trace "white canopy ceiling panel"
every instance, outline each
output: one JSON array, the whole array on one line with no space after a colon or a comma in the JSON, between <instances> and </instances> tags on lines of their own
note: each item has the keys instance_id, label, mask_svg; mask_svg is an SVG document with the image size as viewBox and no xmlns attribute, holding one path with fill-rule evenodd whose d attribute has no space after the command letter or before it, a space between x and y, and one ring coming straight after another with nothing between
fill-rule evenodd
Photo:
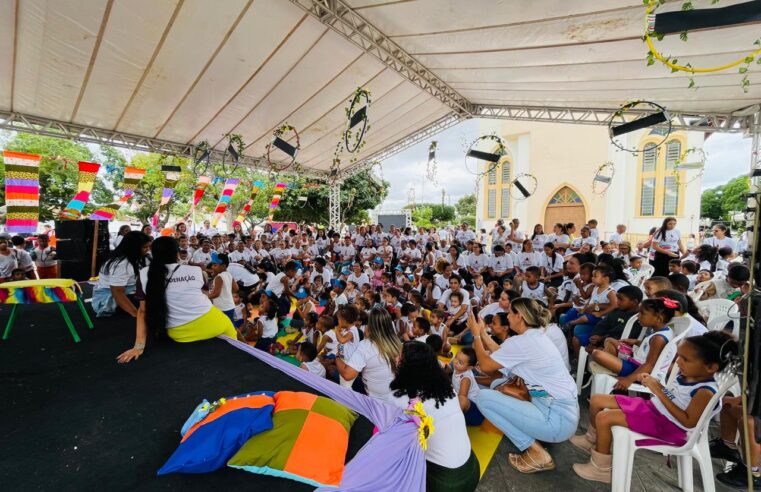
<instances>
[{"instance_id":1,"label":"white canopy ceiling panel","mask_svg":"<svg viewBox=\"0 0 761 492\"><path fill-rule=\"evenodd\" d=\"M12 108L12 92L14 72L14 41L16 33L15 26L15 0L0 0L0 107Z\"/></svg>"},{"instance_id":2,"label":"white canopy ceiling panel","mask_svg":"<svg viewBox=\"0 0 761 492\"><path fill-rule=\"evenodd\" d=\"M26 0L19 3L19 28L17 43L15 92L13 96L14 110L33 115L43 115L51 118L68 121L76 104L91 58L105 10L109 2L105 0Z\"/></svg>"},{"instance_id":3,"label":"white canopy ceiling panel","mask_svg":"<svg viewBox=\"0 0 761 492\"><path fill-rule=\"evenodd\" d=\"M81 124L104 128L114 128L140 81L167 26L171 21L179 0L170 0L158 2L154 0L115 1L93 66L92 72L83 93L81 102L73 120Z\"/></svg>"},{"instance_id":4,"label":"white canopy ceiling panel","mask_svg":"<svg viewBox=\"0 0 761 492\"><path fill-rule=\"evenodd\" d=\"M441 77L449 83L462 82L551 82L562 83L578 81L644 79L660 76L684 79L686 88L686 74L680 73L671 74L669 70L658 67L646 67L644 62L639 60L599 64L555 65L550 66L534 67L491 68L467 70L440 70ZM726 55L707 55L693 58L695 66L716 64L726 60ZM758 71L761 67L752 67L753 63L749 69ZM696 99L701 97L699 92L694 94ZM737 77L738 86L740 77Z\"/></svg>"},{"instance_id":5,"label":"white canopy ceiling panel","mask_svg":"<svg viewBox=\"0 0 761 492\"><path fill-rule=\"evenodd\" d=\"M655 76L633 80L619 80L615 78L590 81L575 81L559 84L555 82L521 81L481 82L477 81L467 82L453 82L449 84L461 93L472 91L491 91L495 92L528 90L540 93L551 93L555 91L573 91L579 93L609 90L623 91L630 90L642 90L653 91L673 89L684 90L688 84L687 76L675 77L664 75L664 77ZM736 73L717 73L703 75L698 80L700 89L708 87L725 87L738 89L737 94L743 94ZM754 73L761 68L753 69Z\"/></svg>"},{"instance_id":6,"label":"white canopy ceiling panel","mask_svg":"<svg viewBox=\"0 0 761 492\"><path fill-rule=\"evenodd\" d=\"M552 18L566 18L571 21L574 17L602 11L632 10L635 5L642 7L642 1L622 0L606 0L602 2L594 0L548 0L531 2L511 0L470 0L466 2L455 0L417 0L413 1L392 1L380 2L374 7L360 9L358 12L387 35L393 37L423 33L479 28L485 25L502 25L525 24ZM352 6L366 6L372 3L366 0L349 0L348 4Z\"/></svg>"},{"instance_id":7,"label":"white canopy ceiling panel","mask_svg":"<svg viewBox=\"0 0 761 492\"><path fill-rule=\"evenodd\" d=\"M265 62L267 58L304 17L304 13L291 3L280 0L256 0L243 17L235 30L194 87L190 90L158 134L158 138L180 141L188 141L198 130L198 121L209 121L220 108L220 100L228 101Z\"/></svg>"},{"instance_id":8,"label":"white canopy ceiling panel","mask_svg":"<svg viewBox=\"0 0 761 492\"><path fill-rule=\"evenodd\" d=\"M543 48L507 48L498 50L461 53L419 55L415 57L431 70L499 67L564 65L586 63L598 63L631 60L641 61L644 70L646 55L648 51L647 45L638 36L636 39L579 45L568 45ZM719 54L725 53L727 61L734 60L753 49L753 44L759 35L758 25L747 25L734 28L715 29L689 33L688 43L680 40L678 36L669 36L655 43L659 50L685 61L690 57L704 55L708 53Z\"/></svg>"},{"instance_id":9,"label":"white canopy ceiling panel","mask_svg":"<svg viewBox=\"0 0 761 492\"><path fill-rule=\"evenodd\" d=\"M250 0L227 0L223 2L209 2L205 0L185 0L175 22L142 85L118 125L117 130L143 135L154 136L180 101L198 75L212 57L231 29L249 7Z\"/></svg>"},{"instance_id":10,"label":"white canopy ceiling panel","mask_svg":"<svg viewBox=\"0 0 761 492\"><path fill-rule=\"evenodd\" d=\"M347 124L347 120L344 110L346 103L345 101L329 115L317 123L323 129L316 140L307 140L306 145L302 144L302 149L299 154L300 161L305 163L319 156L331 158L337 142L341 139ZM374 132L376 127L383 124L384 120L401 107L407 107L425 102L427 100L427 96L409 83L402 83L385 94L375 96L368 111L368 116L371 127L368 137ZM311 134L317 136L317 130Z\"/></svg>"},{"instance_id":11,"label":"white canopy ceiling panel","mask_svg":"<svg viewBox=\"0 0 761 492\"><path fill-rule=\"evenodd\" d=\"M271 128L283 120L286 116L333 79L335 75L344 70L361 56L361 50L352 44L346 43L336 32L330 31L322 37L279 83L267 97L237 125L229 131L242 134L244 141L248 142L261 138L269 132Z\"/></svg>"},{"instance_id":12,"label":"white canopy ceiling panel","mask_svg":"<svg viewBox=\"0 0 761 492\"><path fill-rule=\"evenodd\" d=\"M318 118L299 130L302 149L299 154L300 159L312 152L316 152L316 144L324 145L325 152L332 152L346 127L347 119L345 111L353 90L348 92L333 106L326 112ZM401 101L406 101L413 97L420 95L420 91L410 84L404 82L400 76L391 70L385 70L362 86L366 88L371 92L371 107L369 111L370 123L387 114Z\"/></svg>"},{"instance_id":13,"label":"white canopy ceiling panel","mask_svg":"<svg viewBox=\"0 0 761 492\"><path fill-rule=\"evenodd\" d=\"M297 129L301 135L306 127L324 115L326 108L332 108L339 104L344 106L355 89L376 78L386 68L376 59L368 55L361 55L316 92L312 94L309 98L283 118L282 121L286 121ZM272 140L272 132L277 128L277 124L271 127L262 137L249 144L252 153L265 152L265 146Z\"/></svg>"},{"instance_id":14,"label":"white canopy ceiling panel","mask_svg":"<svg viewBox=\"0 0 761 492\"><path fill-rule=\"evenodd\" d=\"M371 127L365 136L365 148L370 147L394 135L398 138L404 135L404 128L415 122L423 120L429 123L437 118L429 116L434 112L439 111L443 106L429 95L423 94L415 97L403 106L398 105L386 114L371 120ZM308 148L308 152L303 157L304 164L310 167L323 169L329 168L333 158L333 153L336 143L344 136L340 134L327 142L323 141ZM355 156L344 151L341 156L344 166ZM323 147L326 142L329 146L327 148Z\"/></svg>"},{"instance_id":15,"label":"white canopy ceiling panel","mask_svg":"<svg viewBox=\"0 0 761 492\"><path fill-rule=\"evenodd\" d=\"M218 142L223 136L236 128L279 84L298 64L303 57L307 55L310 50L328 31L326 27L312 18L305 16L301 22L269 53L263 64L253 72L248 80L232 98L220 102L220 111L208 122L199 122L198 133L187 140L195 143L206 139L212 144Z\"/></svg>"}]
</instances>

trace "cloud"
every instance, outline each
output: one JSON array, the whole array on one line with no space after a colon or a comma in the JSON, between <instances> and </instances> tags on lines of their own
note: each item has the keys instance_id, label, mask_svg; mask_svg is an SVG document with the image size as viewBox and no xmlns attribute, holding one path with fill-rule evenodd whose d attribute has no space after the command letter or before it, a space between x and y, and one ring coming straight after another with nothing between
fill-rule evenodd
<instances>
[{"instance_id":1,"label":"cloud","mask_svg":"<svg viewBox=\"0 0 761 492\"><path fill-rule=\"evenodd\" d=\"M708 137L704 145L704 150L707 154L705 170L702 181L702 189L706 189L727 183L730 179L742 175L747 175L750 170L750 163L752 142L752 138L745 138L739 134L725 134L717 133Z\"/></svg>"},{"instance_id":2,"label":"cloud","mask_svg":"<svg viewBox=\"0 0 761 492\"><path fill-rule=\"evenodd\" d=\"M400 209L409 203L409 190L414 187L416 203L428 202L441 203L442 188L445 193L445 203L453 205L464 196L475 192L475 176L465 169L464 158L465 150L469 142L476 138L479 124L477 120L469 120L455 126L392 157L383 162L383 178L391 184L388 196L379 208L383 210ZM438 183L436 186L426 178L426 170L429 145L435 139L438 143L436 154Z\"/></svg>"}]
</instances>

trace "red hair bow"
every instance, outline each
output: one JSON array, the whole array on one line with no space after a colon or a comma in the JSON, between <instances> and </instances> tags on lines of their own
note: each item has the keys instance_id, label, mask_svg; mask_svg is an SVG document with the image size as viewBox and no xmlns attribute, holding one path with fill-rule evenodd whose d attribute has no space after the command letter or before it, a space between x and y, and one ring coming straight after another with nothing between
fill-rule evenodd
<instances>
[{"instance_id":1,"label":"red hair bow","mask_svg":"<svg viewBox=\"0 0 761 492\"><path fill-rule=\"evenodd\" d=\"M663 297L662 300L665 306L670 309L678 309L680 304L676 301L667 297Z\"/></svg>"}]
</instances>

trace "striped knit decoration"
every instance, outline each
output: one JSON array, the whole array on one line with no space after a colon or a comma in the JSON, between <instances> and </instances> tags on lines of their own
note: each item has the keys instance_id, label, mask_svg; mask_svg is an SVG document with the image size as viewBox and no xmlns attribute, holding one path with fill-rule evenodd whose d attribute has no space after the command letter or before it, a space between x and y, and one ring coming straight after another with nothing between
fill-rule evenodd
<instances>
[{"instance_id":1,"label":"striped knit decoration","mask_svg":"<svg viewBox=\"0 0 761 492\"><path fill-rule=\"evenodd\" d=\"M79 169L78 178L77 192L73 199L68 204L64 210L59 215L59 219L71 220L75 220L80 218L85 205L89 200L90 195L95 183L100 164L81 161L78 164Z\"/></svg>"},{"instance_id":2,"label":"striped knit decoration","mask_svg":"<svg viewBox=\"0 0 761 492\"><path fill-rule=\"evenodd\" d=\"M257 195L259 191L263 184L261 181L257 180L257 181L253 183L250 198L248 202L244 206L244 207L237 217L233 223L233 228L235 225L242 224L246 216L250 210Z\"/></svg>"},{"instance_id":3,"label":"striped knit decoration","mask_svg":"<svg viewBox=\"0 0 761 492\"><path fill-rule=\"evenodd\" d=\"M164 186L161 199L159 206L152 219L152 225L154 228L158 226L159 215L163 207L165 207L169 202L174 193L174 189L180 178L181 168L178 166L161 166L161 169L164 174Z\"/></svg>"},{"instance_id":4,"label":"striped knit decoration","mask_svg":"<svg viewBox=\"0 0 761 492\"><path fill-rule=\"evenodd\" d=\"M126 167L124 171L124 178L122 186L123 192L122 196L116 201L95 211L90 215L90 219L95 220L111 220L122 205L128 202L133 196L135 190L145 174L147 170L133 167Z\"/></svg>"},{"instance_id":5,"label":"striped knit decoration","mask_svg":"<svg viewBox=\"0 0 761 492\"><path fill-rule=\"evenodd\" d=\"M195 191L194 196L193 204L190 211L194 210L202 198L204 194L206 189L210 183L211 179L209 176L199 176Z\"/></svg>"},{"instance_id":6,"label":"striped knit decoration","mask_svg":"<svg viewBox=\"0 0 761 492\"><path fill-rule=\"evenodd\" d=\"M276 183L274 193L269 209L270 209L269 214L268 220L271 222L277 209L279 205L282 193L288 185L285 183Z\"/></svg>"},{"instance_id":7,"label":"striped knit decoration","mask_svg":"<svg viewBox=\"0 0 761 492\"><path fill-rule=\"evenodd\" d=\"M233 194L241 179L235 178L228 178L225 183L224 188L213 216L211 222L212 227L216 227L225 212Z\"/></svg>"},{"instance_id":8,"label":"striped knit decoration","mask_svg":"<svg viewBox=\"0 0 761 492\"><path fill-rule=\"evenodd\" d=\"M37 232L39 213L39 167L42 156L9 151L4 151L3 156L5 168L5 196L7 209L6 222L6 228L8 232L33 234Z\"/></svg>"}]
</instances>

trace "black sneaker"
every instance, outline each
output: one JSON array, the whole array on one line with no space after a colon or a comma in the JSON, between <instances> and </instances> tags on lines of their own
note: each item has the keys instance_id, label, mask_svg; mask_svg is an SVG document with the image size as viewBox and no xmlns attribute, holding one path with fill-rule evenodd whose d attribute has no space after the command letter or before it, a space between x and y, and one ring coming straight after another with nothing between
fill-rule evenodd
<instances>
[{"instance_id":1,"label":"black sneaker","mask_svg":"<svg viewBox=\"0 0 761 492\"><path fill-rule=\"evenodd\" d=\"M747 469L745 465L741 463L737 463L729 472L717 474L716 478L718 481L728 486L740 489L748 489L747 473ZM761 490L761 477L757 476L753 476L753 490Z\"/></svg>"},{"instance_id":2,"label":"black sneaker","mask_svg":"<svg viewBox=\"0 0 761 492\"><path fill-rule=\"evenodd\" d=\"M741 462L741 458L739 452L735 449L730 448L721 438L717 438L710 441L709 446L710 456L714 459L720 459L735 463Z\"/></svg>"}]
</instances>

